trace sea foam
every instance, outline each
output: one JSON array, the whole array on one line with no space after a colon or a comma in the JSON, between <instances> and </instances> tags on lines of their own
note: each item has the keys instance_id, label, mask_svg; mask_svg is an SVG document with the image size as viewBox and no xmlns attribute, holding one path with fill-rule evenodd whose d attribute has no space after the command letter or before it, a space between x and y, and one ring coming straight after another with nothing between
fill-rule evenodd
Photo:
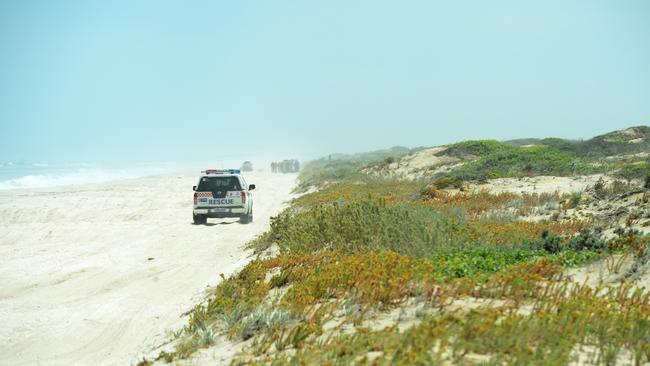
<instances>
[{"instance_id":1,"label":"sea foam","mask_svg":"<svg viewBox=\"0 0 650 366\"><path fill-rule=\"evenodd\" d=\"M19 177L7 179L0 182L0 190L27 188L40 188L71 185L77 185L103 182L122 179L135 178L140 175L132 172L116 170L88 169L81 169L73 171L42 174L30 174Z\"/></svg>"}]
</instances>

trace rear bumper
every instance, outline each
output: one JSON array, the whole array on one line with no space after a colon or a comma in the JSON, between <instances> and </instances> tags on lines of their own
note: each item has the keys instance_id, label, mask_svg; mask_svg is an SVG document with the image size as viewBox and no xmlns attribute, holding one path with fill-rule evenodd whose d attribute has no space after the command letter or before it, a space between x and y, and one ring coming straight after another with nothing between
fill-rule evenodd
<instances>
[{"instance_id":1,"label":"rear bumper","mask_svg":"<svg viewBox=\"0 0 650 366\"><path fill-rule=\"evenodd\" d=\"M246 207L242 206L237 206L233 207L199 207L193 209L193 214L198 215L205 215L211 218L219 218L240 217L246 214Z\"/></svg>"}]
</instances>

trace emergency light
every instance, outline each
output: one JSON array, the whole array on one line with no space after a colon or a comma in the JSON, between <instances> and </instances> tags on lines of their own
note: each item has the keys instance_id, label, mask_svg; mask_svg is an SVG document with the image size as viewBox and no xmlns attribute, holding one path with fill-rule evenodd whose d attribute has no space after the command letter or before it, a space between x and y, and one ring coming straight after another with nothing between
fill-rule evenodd
<instances>
[{"instance_id":1,"label":"emergency light","mask_svg":"<svg viewBox=\"0 0 650 366\"><path fill-rule=\"evenodd\" d=\"M220 169L222 170L214 169L207 169L203 171L201 171L201 173L208 174L240 174L240 169Z\"/></svg>"}]
</instances>

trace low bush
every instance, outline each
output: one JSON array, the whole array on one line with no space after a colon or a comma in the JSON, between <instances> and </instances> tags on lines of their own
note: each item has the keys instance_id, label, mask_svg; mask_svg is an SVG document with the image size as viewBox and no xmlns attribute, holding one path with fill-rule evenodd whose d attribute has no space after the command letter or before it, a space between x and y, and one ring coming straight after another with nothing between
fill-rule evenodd
<instances>
[{"instance_id":1,"label":"low bush","mask_svg":"<svg viewBox=\"0 0 650 366\"><path fill-rule=\"evenodd\" d=\"M555 235L547 230L544 230L541 237L541 241L539 244L546 252L554 254L558 253L565 249L564 242L561 237Z\"/></svg>"},{"instance_id":2,"label":"low bush","mask_svg":"<svg viewBox=\"0 0 650 366\"><path fill-rule=\"evenodd\" d=\"M321 205L311 209L294 213L289 210L272 219L270 231L258 239L255 244L257 248L265 248L276 243L282 251L316 251L326 249L341 250L347 252L354 252L383 249L414 257L428 257L435 253L470 248L478 244L492 245L520 245L539 237L545 228L564 235L576 233L583 226L581 222L550 223L542 222L477 220L470 220L461 212L454 213L453 208L446 210L429 207L420 203L388 203L383 199L363 199L331 205Z\"/></svg>"},{"instance_id":3,"label":"low bush","mask_svg":"<svg viewBox=\"0 0 650 366\"><path fill-rule=\"evenodd\" d=\"M365 199L334 205L322 205L307 211L294 214L286 212L272 219L270 232L262 239L270 244L275 243L284 251L315 251L325 249L341 250L351 252L381 249L386 249L415 257L424 257L445 247L458 247L468 242L461 228L469 226L462 217L452 217L443 215L425 207L417 207L401 204L388 204L382 199Z\"/></svg>"},{"instance_id":4,"label":"low bush","mask_svg":"<svg viewBox=\"0 0 650 366\"><path fill-rule=\"evenodd\" d=\"M564 176L594 172L596 169L580 158L569 153L545 146L534 146L506 150L493 153L451 171L447 176L462 180L478 180L507 177L517 177L539 175L549 175Z\"/></svg>"},{"instance_id":5,"label":"low bush","mask_svg":"<svg viewBox=\"0 0 650 366\"><path fill-rule=\"evenodd\" d=\"M334 205L370 197L381 198L389 202L406 202L415 199L419 194L423 183L419 182L408 182L391 179L365 177L354 182L342 182L334 184L315 192L295 198L292 203L292 207L297 210L304 210L311 209L320 205L325 205L329 204Z\"/></svg>"},{"instance_id":6,"label":"low bush","mask_svg":"<svg viewBox=\"0 0 650 366\"><path fill-rule=\"evenodd\" d=\"M293 320L292 315L289 311L281 309L273 309L263 306L257 307L239 321L236 333L241 340L246 340L252 337L262 331L269 333L281 328L287 327Z\"/></svg>"},{"instance_id":7,"label":"low bush","mask_svg":"<svg viewBox=\"0 0 650 366\"><path fill-rule=\"evenodd\" d=\"M591 251L595 251L599 252L605 250L608 246L606 241L601 238L591 230L584 228L580 232L577 236L571 238L569 242L569 246L573 249L577 251L587 250Z\"/></svg>"},{"instance_id":8,"label":"low bush","mask_svg":"<svg viewBox=\"0 0 650 366\"><path fill-rule=\"evenodd\" d=\"M540 140L539 143L571 153L584 158L597 159L604 157L627 154L633 154L648 151L650 140L648 137L650 134L650 127L646 126L636 126L623 131L616 131L587 140L574 141L557 138L549 138ZM641 139L636 143L630 143L630 138L635 139ZM636 136L632 137L626 133L631 131Z\"/></svg>"},{"instance_id":9,"label":"low bush","mask_svg":"<svg viewBox=\"0 0 650 366\"><path fill-rule=\"evenodd\" d=\"M615 174L617 176L628 181L635 179L642 179L650 174L650 164L646 162L636 162L638 163L627 164L623 165Z\"/></svg>"},{"instance_id":10,"label":"low bush","mask_svg":"<svg viewBox=\"0 0 650 366\"><path fill-rule=\"evenodd\" d=\"M515 150L516 148L510 145L494 140L469 140L449 145L444 154L459 156L471 155L476 156L484 156L499 152Z\"/></svg>"}]
</instances>

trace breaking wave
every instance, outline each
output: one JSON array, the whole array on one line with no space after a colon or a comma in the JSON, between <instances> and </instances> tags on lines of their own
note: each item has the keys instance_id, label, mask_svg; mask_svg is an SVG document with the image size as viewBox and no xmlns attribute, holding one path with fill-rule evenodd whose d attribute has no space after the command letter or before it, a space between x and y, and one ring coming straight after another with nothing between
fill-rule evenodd
<instances>
[{"instance_id":1,"label":"breaking wave","mask_svg":"<svg viewBox=\"0 0 650 366\"><path fill-rule=\"evenodd\" d=\"M124 179L135 178L139 176L133 172L121 171L113 171L97 169L83 169L75 171L40 174L30 174L19 177L7 179L0 182L0 190L27 188L41 188L71 185L77 185L104 182L115 180Z\"/></svg>"}]
</instances>

